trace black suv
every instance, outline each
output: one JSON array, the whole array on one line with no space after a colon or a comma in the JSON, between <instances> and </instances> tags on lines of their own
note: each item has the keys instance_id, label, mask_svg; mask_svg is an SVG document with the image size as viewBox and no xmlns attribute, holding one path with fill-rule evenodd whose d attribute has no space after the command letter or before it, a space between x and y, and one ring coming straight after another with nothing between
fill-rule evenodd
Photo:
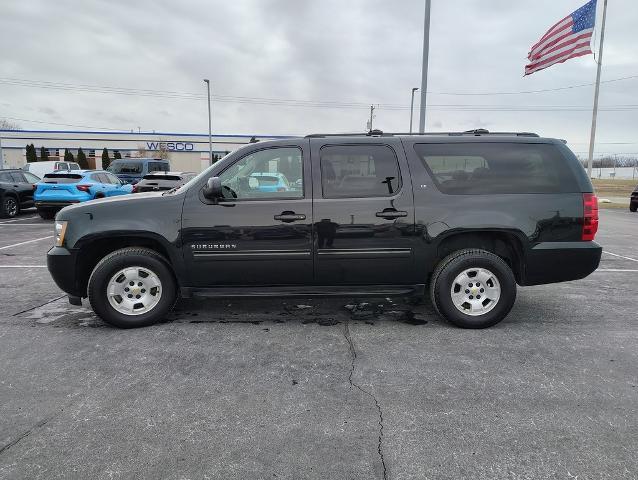
<instances>
[{"instance_id":1,"label":"black suv","mask_svg":"<svg viewBox=\"0 0 638 480\"><path fill-rule=\"evenodd\" d=\"M19 169L2 169L0 172L0 216L5 217L14 217L23 209L34 207L34 200L33 196L35 188L35 184L40 180L37 176Z\"/></svg>"},{"instance_id":2,"label":"black suv","mask_svg":"<svg viewBox=\"0 0 638 480\"><path fill-rule=\"evenodd\" d=\"M630 196L630 211L635 213L638 209L638 186L636 186Z\"/></svg>"},{"instance_id":3,"label":"black suv","mask_svg":"<svg viewBox=\"0 0 638 480\"><path fill-rule=\"evenodd\" d=\"M64 208L55 219L55 245L48 253L48 268L59 287L67 293L72 304L87 296L95 312L108 323L120 327L146 326L164 318L179 297L328 295L351 296L424 295L427 285L435 310L455 325L470 328L486 328L505 318L515 302L517 284L523 286L579 279L591 274L599 264L602 248L593 241L598 227L598 207L591 183L578 160L562 141L525 133L492 133L482 131L429 135L385 134L376 130L366 135L313 135L303 138L249 144L233 152L178 189L94 201Z\"/></svg>"}]
</instances>

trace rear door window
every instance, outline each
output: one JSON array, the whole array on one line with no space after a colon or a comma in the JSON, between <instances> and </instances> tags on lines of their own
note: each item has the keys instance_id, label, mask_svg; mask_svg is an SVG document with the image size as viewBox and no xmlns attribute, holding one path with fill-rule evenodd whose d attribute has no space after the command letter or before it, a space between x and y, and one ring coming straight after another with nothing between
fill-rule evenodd
<instances>
[{"instance_id":1,"label":"rear door window","mask_svg":"<svg viewBox=\"0 0 638 480\"><path fill-rule=\"evenodd\" d=\"M19 183L27 183L26 178L19 172L11 172L10 174L14 182Z\"/></svg>"},{"instance_id":2,"label":"rear door window","mask_svg":"<svg viewBox=\"0 0 638 480\"><path fill-rule=\"evenodd\" d=\"M393 196L397 194L401 186L398 160L394 150L385 145L330 145L322 147L320 151L320 160L323 198L371 197L384 197Z\"/></svg>"},{"instance_id":3,"label":"rear door window","mask_svg":"<svg viewBox=\"0 0 638 480\"><path fill-rule=\"evenodd\" d=\"M523 194L576 192L580 191L577 181L566 160L555 146L550 144L500 143L414 144L415 151L432 177L440 191L447 194Z\"/></svg>"}]
</instances>

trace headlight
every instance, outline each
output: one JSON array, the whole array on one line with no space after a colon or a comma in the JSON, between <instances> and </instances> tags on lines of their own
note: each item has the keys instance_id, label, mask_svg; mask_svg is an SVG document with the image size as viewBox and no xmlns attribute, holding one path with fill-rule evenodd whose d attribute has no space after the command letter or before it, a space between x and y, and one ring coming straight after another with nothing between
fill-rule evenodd
<instances>
[{"instance_id":1,"label":"headlight","mask_svg":"<svg viewBox=\"0 0 638 480\"><path fill-rule=\"evenodd\" d=\"M55 241L54 245L60 247L63 245L68 221L55 221L54 233Z\"/></svg>"}]
</instances>

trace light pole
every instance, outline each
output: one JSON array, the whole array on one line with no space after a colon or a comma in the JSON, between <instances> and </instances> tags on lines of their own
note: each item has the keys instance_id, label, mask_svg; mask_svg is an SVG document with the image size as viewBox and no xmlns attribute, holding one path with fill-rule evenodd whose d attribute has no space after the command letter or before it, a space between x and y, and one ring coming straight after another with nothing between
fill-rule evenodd
<instances>
[{"instance_id":1,"label":"light pole","mask_svg":"<svg viewBox=\"0 0 638 480\"><path fill-rule=\"evenodd\" d=\"M422 72L421 95L419 133L425 133L426 109L427 82L428 76L428 67L429 45L430 16L431 4L431 0L425 0L424 32L423 49Z\"/></svg>"},{"instance_id":2,"label":"light pole","mask_svg":"<svg viewBox=\"0 0 638 480\"><path fill-rule=\"evenodd\" d=\"M210 83L209 79L202 80L206 83L207 87L208 109L208 118L209 140L209 159L211 165L213 162L212 138L212 133L211 110L211 106L210 87Z\"/></svg>"},{"instance_id":3,"label":"light pole","mask_svg":"<svg viewBox=\"0 0 638 480\"><path fill-rule=\"evenodd\" d=\"M410 115L409 132L411 135L412 131L413 117L413 112L414 100L415 92L419 90L419 88L417 87L413 87L411 93L411 102Z\"/></svg>"}]
</instances>

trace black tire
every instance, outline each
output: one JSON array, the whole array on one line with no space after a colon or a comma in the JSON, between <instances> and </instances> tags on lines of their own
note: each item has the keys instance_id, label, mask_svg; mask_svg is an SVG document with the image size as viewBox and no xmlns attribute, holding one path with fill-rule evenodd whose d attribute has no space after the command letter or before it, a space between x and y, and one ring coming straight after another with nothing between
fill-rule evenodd
<instances>
[{"instance_id":1,"label":"black tire","mask_svg":"<svg viewBox=\"0 0 638 480\"><path fill-rule=\"evenodd\" d=\"M457 251L449 255L438 264L431 278L430 287L430 295L433 306L440 315L453 324L462 328L486 328L494 325L504 319L512 308L516 298L516 282L512 271L505 261L493 253L484 250L474 249L466 249ZM464 271L473 268L484 268L490 271L497 279L501 289L500 296L494 307L486 313L475 316L464 313L453 304L451 291L455 278Z\"/></svg>"},{"instance_id":2,"label":"black tire","mask_svg":"<svg viewBox=\"0 0 638 480\"><path fill-rule=\"evenodd\" d=\"M37 211L39 215L42 219L49 220L54 219L56 214L57 213L55 209L38 208Z\"/></svg>"},{"instance_id":3,"label":"black tire","mask_svg":"<svg viewBox=\"0 0 638 480\"><path fill-rule=\"evenodd\" d=\"M88 284L88 298L95 313L106 322L116 327L123 328L134 328L148 326L163 320L173 307L177 299L177 285L172 271L166 259L155 251L140 247L130 247L114 251L99 261L91 274ZM161 296L159 302L148 312L136 315L129 315L118 312L110 303L107 296L107 286L112 277L119 271L130 266L138 266L149 270L158 276L161 283Z\"/></svg>"},{"instance_id":4,"label":"black tire","mask_svg":"<svg viewBox=\"0 0 638 480\"><path fill-rule=\"evenodd\" d=\"M2 200L0 207L0 216L7 218L11 218L16 217L20 210L20 205L16 197L8 193Z\"/></svg>"},{"instance_id":5,"label":"black tire","mask_svg":"<svg viewBox=\"0 0 638 480\"><path fill-rule=\"evenodd\" d=\"M629 211L630 210L632 212L636 212L638 209L638 204L632 203L630 203Z\"/></svg>"}]
</instances>

